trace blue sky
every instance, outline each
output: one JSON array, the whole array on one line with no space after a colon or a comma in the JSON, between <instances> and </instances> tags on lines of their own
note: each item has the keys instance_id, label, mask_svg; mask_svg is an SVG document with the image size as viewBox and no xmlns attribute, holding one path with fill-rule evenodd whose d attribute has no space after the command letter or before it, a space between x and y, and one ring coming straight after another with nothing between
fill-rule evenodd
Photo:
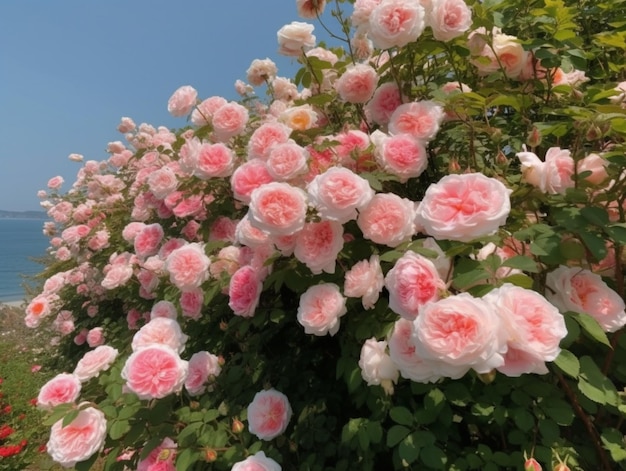
<instances>
[{"instance_id":1,"label":"blue sky","mask_svg":"<svg viewBox=\"0 0 626 471\"><path fill-rule=\"evenodd\" d=\"M107 158L106 143L123 138L116 130L121 116L129 116L137 123L146 122L156 126L181 127L186 121L170 117L167 112L167 99L181 85L192 85L203 99L214 94L237 100L233 85L236 79L245 80L245 72L253 59L269 57L279 65L279 75L292 76L297 68L291 59L277 55L276 31L292 21L305 21L297 17L295 0L230 0L226 1L204 0L115 0L97 1L71 0L1 0L0 5L0 174L0 209L19 211L40 209L37 191L45 188L49 178L60 174L65 180L64 190L69 189L81 165L67 160L69 153L83 154L85 159L102 160ZM314 33L320 38L322 28L317 24Z\"/></svg>"}]
</instances>

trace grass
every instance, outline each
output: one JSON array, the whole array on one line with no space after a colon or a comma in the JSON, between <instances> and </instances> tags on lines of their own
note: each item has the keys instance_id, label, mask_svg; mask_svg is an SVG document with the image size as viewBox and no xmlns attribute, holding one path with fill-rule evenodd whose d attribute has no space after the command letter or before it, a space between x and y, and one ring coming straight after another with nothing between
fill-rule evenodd
<instances>
[{"instance_id":1,"label":"grass","mask_svg":"<svg viewBox=\"0 0 626 471\"><path fill-rule=\"evenodd\" d=\"M25 439L28 443L19 454L6 458L0 457L0 470L22 471L37 471L44 470L57 471L64 468L56 466L42 449L48 438L49 427L41 423L46 416L31 402L37 397L39 390L43 384L58 373L53 367L55 361L54 332L46 332L42 329L30 329L24 325L24 309L0 304L0 377L2 381L0 385L0 427L4 424L9 425L15 431L4 440L0 440L0 445L14 445ZM9 413L4 409L7 405L11 406Z\"/></svg>"}]
</instances>

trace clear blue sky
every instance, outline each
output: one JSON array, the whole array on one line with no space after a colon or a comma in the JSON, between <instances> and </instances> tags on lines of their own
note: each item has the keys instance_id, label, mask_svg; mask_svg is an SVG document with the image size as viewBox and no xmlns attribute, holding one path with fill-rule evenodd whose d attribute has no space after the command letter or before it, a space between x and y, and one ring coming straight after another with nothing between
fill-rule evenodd
<instances>
[{"instance_id":1,"label":"clear blue sky","mask_svg":"<svg viewBox=\"0 0 626 471\"><path fill-rule=\"evenodd\" d=\"M74 0L0 0L0 209L19 211L41 209L36 192L45 188L49 177L61 174L65 179L64 191L72 185L80 165L66 159L70 153L84 154L85 159L102 160L108 157L105 151L107 143L123 137L115 130L122 116L129 116L137 123L146 122L156 126L180 127L185 124L184 118L174 119L167 114L167 99L181 85L191 85L198 90L200 99L217 94L236 100L233 84L238 79L245 80L245 72L253 59L270 57L279 65L279 75L292 76L296 67L291 59L277 55L276 31L292 21L305 21L297 17L295 0L175 0L116 0L96 1ZM320 38L321 28L317 24L314 33Z\"/></svg>"}]
</instances>

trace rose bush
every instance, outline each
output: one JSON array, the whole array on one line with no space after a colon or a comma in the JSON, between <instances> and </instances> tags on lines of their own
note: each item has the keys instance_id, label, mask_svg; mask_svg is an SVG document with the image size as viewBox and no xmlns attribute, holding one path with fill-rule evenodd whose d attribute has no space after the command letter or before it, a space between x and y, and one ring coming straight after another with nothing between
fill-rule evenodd
<instances>
[{"instance_id":1,"label":"rose bush","mask_svg":"<svg viewBox=\"0 0 626 471\"><path fill-rule=\"evenodd\" d=\"M63 194L58 179L41 195L51 220L43 229L51 238L50 261L42 273L43 288L26 309L27 326L58 329L73 390L64 396L49 385L42 391L52 427L50 453L59 463L87 470L100 455L106 469L207 469L297 469L306 470L391 469L532 469L616 469L624 466L625 369L624 248L626 241L626 107L624 101L626 5L576 0L338 0L333 3L298 0L295 10L305 19L316 18L336 45L317 43L313 24L295 21L278 31L279 53L296 58L302 66L292 79L280 76L272 59L256 59L235 87L242 96L239 104L215 95L202 99L190 85L175 90L167 105L173 116L189 116L190 125L175 131L122 119L119 128L126 142L110 143L108 160L84 162L71 189ZM70 448L71 437L85 437L84 445Z\"/></svg>"}]
</instances>

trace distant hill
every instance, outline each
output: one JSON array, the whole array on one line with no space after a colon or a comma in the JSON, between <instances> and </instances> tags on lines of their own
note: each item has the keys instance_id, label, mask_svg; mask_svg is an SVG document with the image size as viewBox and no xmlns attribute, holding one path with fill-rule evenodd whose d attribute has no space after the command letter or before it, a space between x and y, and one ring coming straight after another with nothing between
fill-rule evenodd
<instances>
[{"instance_id":1,"label":"distant hill","mask_svg":"<svg viewBox=\"0 0 626 471\"><path fill-rule=\"evenodd\" d=\"M0 210L0 219L47 219L48 217L45 211L12 211Z\"/></svg>"}]
</instances>

